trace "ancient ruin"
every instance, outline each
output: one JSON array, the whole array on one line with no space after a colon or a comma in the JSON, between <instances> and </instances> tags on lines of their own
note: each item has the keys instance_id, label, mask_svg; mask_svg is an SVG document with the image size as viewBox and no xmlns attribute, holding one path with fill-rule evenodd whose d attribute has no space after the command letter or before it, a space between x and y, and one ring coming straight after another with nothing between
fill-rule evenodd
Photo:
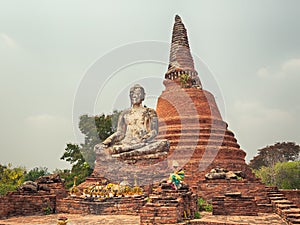
<instances>
[{"instance_id":1,"label":"ancient ruin","mask_svg":"<svg viewBox=\"0 0 300 225\"><path fill-rule=\"evenodd\" d=\"M87 178L85 182L77 186L75 180L68 197L59 177L43 177L36 183L27 182L17 191L0 198L0 218L4 218L14 215L28 215L39 213L46 209L53 210L50 212L63 213L113 215L140 215L140 225L169 224L230 224L225 221L220 222L202 222L194 219L198 212L197 199L200 198L212 204L212 215L219 215L258 216L262 213L271 213L275 212L283 218L290 224L300 224L299 191L281 191L274 187L265 187L254 175L245 162L245 152L241 149L228 125L222 118L213 95L203 87L195 67L188 40L187 32L180 17L176 15L173 30L169 64L164 81L165 89L158 99L156 111L142 105L146 91L139 85L133 86L130 90L131 107L120 114L117 131L101 143L95 146L96 163L92 176ZM67 224L68 218L59 218L58 224ZM239 223L229 223L234 225Z\"/></svg>"},{"instance_id":2,"label":"ancient ruin","mask_svg":"<svg viewBox=\"0 0 300 225\"><path fill-rule=\"evenodd\" d=\"M157 106L157 111L160 124L159 134L170 141L170 153L173 160L182 161L186 174L186 179L189 184L196 187L199 179L205 179L204 175L214 168L221 167L233 171L243 171L248 179L253 179L254 177L245 162L245 157L246 153L238 145L233 133L227 129L228 125L223 121L213 95L208 91L203 89L197 72L194 67L193 59L191 54L186 30L179 16L176 16L173 31L169 67L164 80L165 89L158 99Z\"/></svg>"}]
</instances>

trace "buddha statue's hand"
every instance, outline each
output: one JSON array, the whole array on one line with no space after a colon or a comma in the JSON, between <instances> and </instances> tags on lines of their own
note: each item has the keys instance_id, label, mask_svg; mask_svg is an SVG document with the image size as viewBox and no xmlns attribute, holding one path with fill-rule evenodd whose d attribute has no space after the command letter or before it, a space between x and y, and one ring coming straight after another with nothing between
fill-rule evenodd
<instances>
[{"instance_id":1,"label":"buddha statue's hand","mask_svg":"<svg viewBox=\"0 0 300 225\"><path fill-rule=\"evenodd\" d=\"M150 137L150 134L147 134L143 136L142 139L143 142L148 142Z\"/></svg>"},{"instance_id":2,"label":"buddha statue's hand","mask_svg":"<svg viewBox=\"0 0 300 225\"><path fill-rule=\"evenodd\" d=\"M112 140L109 138L108 138L101 143L106 147L107 147L111 144Z\"/></svg>"},{"instance_id":3,"label":"buddha statue's hand","mask_svg":"<svg viewBox=\"0 0 300 225\"><path fill-rule=\"evenodd\" d=\"M146 134L142 137L143 142L148 142L152 140L152 139L156 137L156 132L154 131L152 131Z\"/></svg>"}]
</instances>

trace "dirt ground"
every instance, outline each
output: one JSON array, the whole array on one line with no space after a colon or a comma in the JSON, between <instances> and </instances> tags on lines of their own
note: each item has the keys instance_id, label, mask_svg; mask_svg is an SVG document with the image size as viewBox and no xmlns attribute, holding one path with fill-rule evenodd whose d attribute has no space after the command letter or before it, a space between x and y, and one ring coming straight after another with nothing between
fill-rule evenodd
<instances>
[{"instance_id":1,"label":"dirt ground","mask_svg":"<svg viewBox=\"0 0 300 225\"><path fill-rule=\"evenodd\" d=\"M90 215L68 214L63 215L61 214L52 214L54 215L38 216L16 217L11 218L4 220L0 220L0 225L19 225L23 224L32 225L56 225L58 217L62 216L66 216L69 220L68 225L105 225L139 225L140 220L139 216L114 215Z\"/></svg>"},{"instance_id":2,"label":"dirt ground","mask_svg":"<svg viewBox=\"0 0 300 225\"><path fill-rule=\"evenodd\" d=\"M0 225L19 225L23 224L28 225L56 225L58 217L62 216L66 216L69 220L68 225L118 225L139 225L140 220L139 216L113 215L90 215L68 214L51 214L53 215L38 216L16 217L8 218L10 219L0 220ZM202 213L202 218L198 220L205 222L218 222L223 224L227 222L228 223L234 223L246 225L287 225L278 215L274 214L259 214L259 216L214 216L209 213Z\"/></svg>"}]
</instances>

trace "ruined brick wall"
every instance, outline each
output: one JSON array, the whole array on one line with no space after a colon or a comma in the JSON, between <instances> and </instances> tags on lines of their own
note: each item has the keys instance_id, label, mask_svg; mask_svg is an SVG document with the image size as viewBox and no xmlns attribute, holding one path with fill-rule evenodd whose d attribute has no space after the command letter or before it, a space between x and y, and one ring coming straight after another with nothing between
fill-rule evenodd
<instances>
[{"instance_id":1,"label":"ruined brick wall","mask_svg":"<svg viewBox=\"0 0 300 225\"><path fill-rule=\"evenodd\" d=\"M144 197L140 196L135 196L137 197L131 196L133 197L117 197L105 199L101 201L88 201L78 198L71 198L71 197L64 199L57 200L56 207L56 212L59 213L86 214L93 214L110 215L114 214L125 215L139 215L140 209L145 203Z\"/></svg>"},{"instance_id":2,"label":"ruined brick wall","mask_svg":"<svg viewBox=\"0 0 300 225\"><path fill-rule=\"evenodd\" d=\"M281 194L282 192L288 200L293 202L295 204L300 208L300 190L280 190Z\"/></svg>"},{"instance_id":3,"label":"ruined brick wall","mask_svg":"<svg viewBox=\"0 0 300 225\"><path fill-rule=\"evenodd\" d=\"M206 180L199 182L198 189L197 194L198 192L198 195L206 200L211 200L215 196L221 196L228 192L241 192L242 195L255 197L255 201L259 204L265 204L269 203L269 199L267 197L268 190L265 187L259 180L253 181L245 180L247 179L241 180L227 180L219 179L217 180Z\"/></svg>"},{"instance_id":4,"label":"ruined brick wall","mask_svg":"<svg viewBox=\"0 0 300 225\"><path fill-rule=\"evenodd\" d=\"M61 199L66 197L68 196L68 192L65 188L63 183L59 182L60 183L54 183L46 184L50 189L50 193L56 195L57 200L58 199Z\"/></svg>"},{"instance_id":5,"label":"ruined brick wall","mask_svg":"<svg viewBox=\"0 0 300 225\"><path fill-rule=\"evenodd\" d=\"M223 196L221 196L213 197L212 203L213 207L213 215L229 215L248 216L257 216L257 205L256 205L254 197L246 196L242 196L241 193L228 193Z\"/></svg>"},{"instance_id":6,"label":"ruined brick wall","mask_svg":"<svg viewBox=\"0 0 300 225\"><path fill-rule=\"evenodd\" d=\"M53 213L55 208L56 200L56 196L51 194L37 194L39 193L33 194L21 194L18 192L10 192L8 195L0 197L0 219L16 216L42 215L46 213Z\"/></svg>"},{"instance_id":7,"label":"ruined brick wall","mask_svg":"<svg viewBox=\"0 0 300 225\"><path fill-rule=\"evenodd\" d=\"M194 214L197 209L197 196L188 190L178 190L180 191L172 190L164 190L161 192L155 193L150 195L148 201L142 209L140 215L140 225L158 224L156 225L163 224L175 224L179 222L183 222L186 218L194 218Z\"/></svg>"}]
</instances>

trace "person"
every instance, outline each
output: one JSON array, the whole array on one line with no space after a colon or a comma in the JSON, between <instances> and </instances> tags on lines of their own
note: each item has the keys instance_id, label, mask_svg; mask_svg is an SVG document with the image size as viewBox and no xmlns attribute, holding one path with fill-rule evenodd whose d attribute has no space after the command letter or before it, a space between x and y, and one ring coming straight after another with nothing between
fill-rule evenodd
<instances>
[{"instance_id":1,"label":"person","mask_svg":"<svg viewBox=\"0 0 300 225\"><path fill-rule=\"evenodd\" d=\"M145 98L145 91L143 87L136 83L130 90L131 107L123 111L120 115L118 121L117 131L102 142L102 144L96 146L96 150L103 150L114 158L119 159L145 159L158 158L168 155L169 143L167 139L159 140L155 139L158 133L158 119L155 110L150 108L144 107L142 104Z\"/></svg>"},{"instance_id":2,"label":"person","mask_svg":"<svg viewBox=\"0 0 300 225\"><path fill-rule=\"evenodd\" d=\"M171 184L172 189L177 190L181 188L183 183L184 175L184 171L183 169L179 167L179 165L177 161L173 161L173 164L174 172L170 174L168 181L169 184Z\"/></svg>"}]
</instances>

